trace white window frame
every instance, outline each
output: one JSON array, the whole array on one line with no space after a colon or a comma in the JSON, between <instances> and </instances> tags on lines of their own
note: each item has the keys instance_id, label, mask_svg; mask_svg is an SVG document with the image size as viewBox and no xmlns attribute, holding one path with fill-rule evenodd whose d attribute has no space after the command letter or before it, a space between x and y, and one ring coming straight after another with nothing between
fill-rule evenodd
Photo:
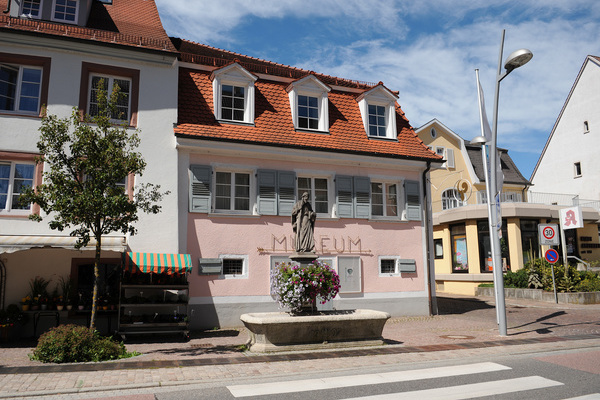
<instances>
[{"instance_id":1,"label":"white window frame","mask_svg":"<svg viewBox=\"0 0 600 400\"><path fill-rule=\"evenodd\" d=\"M378 256L378 269L379 277L393 277L400 276L401 274L399 270L399 260L402 258L398 256ZM394 263L394 272L388 273L390 272L382 272L382 261L384 260L392 260Z\"/></svg>"},{"instance_id":2,"label":"white window frame","mask_svg":"<svg viewBox=\"0 0 600 400\"><path fill-rule=\"evenodd\" d=\"M29 215L32 211L32 204L30 204L29 208L23 209L16 209L12 208L13 197L14 195L14 189L15 171L17 165L28 165L32 166L33 170L32 183L32 187L35 187L36 181L36 165L34 162L20 161L4 160L0 160L0 164L5 165L10 165L10 170L8 180L8 184L6 196L7 196L5 208L0 208L0 215L12 214L15 215Z\"/></svg>"},{"instance_id":3,"label":"white window frame","mask_svg":"<svg viewBox=\"0 0 600 400\"><path fill-rule=\"evenodd\" d=\"M403 186L401 181L387 179L383 179L378 177L370 177L371 189L371 219L401 220L404 208L404 194L402 190ZM373 190L373 185L378 185L378 184L382 185L383 207L383 215L373 215L373 206L374 205L373 198L374 193ZM396 201L397 215L387 215L387 205L388 193L387 195L388 185L396 185Z\"/></svg>"},{"instance_id":4,"label":"white window frame","mask_svg":"<svg viewBox=\"0 0 600 400\"><path fill-rule=\"evenodd\" d=\"M313 75L309 75L297 81L291 83L286 89L288 93L293 122L295 129L304 131L329 132L329 127L328 94L332 89L323 83ZM317 99L318 113L318 123L316 129L305 127L300 127L299 122L299 96L303 96L312 97Z\"/></svg>"},{"instance_id":5,"label":"white window frame","mask_svg":"<svg viewBox=\"0 0 600 400\"><path fill-rule=\"evenodd\" d=\"M445 190L441 193L442 210L448 210L461 207L467 205L466 201L460 200L460 198L456 196L456 194L460 195L460 192L456 188L452 187ZM452 192L452 196L448 195Z\"/></svg>"},{"instance_id":6,"label":"white window frame","mask_svg":"<svg viewBox=\"0 0 600 400\"><path fill-rule=\"evenodd\" d=\"M235 63L215 71L211 74L211 78L213 86L213 102L215 119L220 122L231 123L253 124L255 111L255 90L254 83L258 78L246 70L237 63ZM244 87L244 116L243 120L223 119L222 114L222 85Z\"/></svg>"},{"instance_id":7,"label":"white window frame","mask_svg":"<svg viewBox=\"0 0 600 400\"><path fill-rule=\"evenodd\" d=\"M248 255L232 254L222 254L218 256L222 260L222 264L221 277L228 279L247 279L249 275L248 267L249 265L249 259ZM242 274L225 274L225 270L224 261L227 259L231 259L242 260Z\"/></svg>"},{"instance_id":8,"label":"white window frame","mask_svg":"<svg viewBox=\"0 0 600 400\"><path fill-rule=\"evenodd\" d=\"M396 112L395 107L397 96L395 95L380 84L366 92L360 95L357 99L366 134L369 138L388 139L397 139L397 135ZM386 123L385 136L379 136L371 135L369 131L369 105L381 106L386 108L384 113Z\"/></svg>"},{"instance_id":9,"label":"white window frame","mask_svg":"<svg viewBox=\"0 0 600 400\"><path fill-rule=\"evenodd\" d=\"M89 74L88 90L87 95L88 97L86 113L91 116L97 115L90 112L92 104L98 104L95 102L93 103L91 94L94 89L93 84L94 78L100 78L108 81L107 97L111 95L115 80L129 81L129 90L127 93L127 113L126 117L117 119L111 118L110 122L120 123L125 122L129 124L132 116L132 107L131 105L133 92L133 79L129 77L117 76L93 72ZM125 93L123 90L119 93Z\"/></svg>"},{"instance_id":10,"label":"white window frame","mask_svg":"<svg viewBox=\"0 0 600 400\"><path fill-rule=\"evenodd\" d=\"M9 63L0 63L0 65L11 68L17 69L17 78L15 84L15 88L14 105L13 109L6 110L4 109L0 110L0 112L38 115L39 114L44 74L43 68L41 67L25 65ZM38 90L36 98L37 100L37 106L35 110L20 110L21 99L27 97L33 98L33 96L27 96L23 94L23 83L32 83L38 85ZM23 82L24 69L34 70L39 71L39 82Z\"/></svg>"},{"instance_id":11,"label":"white window frame","mask_svg":"<svg viewBox=\"0 0 600 400\"><path fill-rule=\"evenodd\" d=\"M23 0L20 7L19 14L21 17L25 17L33 19L40 19L42 14L43 4L44 0ZM29 3L29 6L33 5L30 3L36 3L40 6L38 6L37 15L34 15L30 13L26 13L25 6L25 2ZM30 6L28 11L32 11ZM13 0L9 0L9 2L11 1Z\"/></svg>"},{"instance_id":12,"label":"white window frame","mask_svg":"<svg viewBox=\"0 0 600 400\"><path fill-rule=\"evenodd\" d=\"M79 12L80 4L81 0L53 0L51 19L52 21L57 22L72 24L78 24ZM70 20L65 18L58 18L55 16L56 12L57 4L58 1L64 1L65 3L64 7L69 7L66 2L70 1L74 1L75 3L74 20ZM64 15L71 15L71 13L67 13L65 9Z\"/></svg>"},{"instance_id":13,"label":"white window frame","mask_svg":"<svg viewBox=\"0 0 600 400\"><path fill-rule=\"evenodd\" d=\"M299 185L300 179L310 179L311 185L311 191L309 194L309 201L314 210L317 214L317 216L326 218L331 216L332 212L333 198L335 198L333 191L333 181L331 176L325 176L315 175L303 173L298 172L296 179L296 189L297 199L300 199L302 194L300 191ZM316 211L315 194L316 189L315 186L315 179L322 179L327 181L327 213L321 213Z\"/></svg>"},{"instance_id":14,"label":"white window frame","mask_svg":"<svg viewBox=\"0 0 600 400\"><path fill-rule=\"evenodd\" d=\"M256 185L254 177L254 171L241 169L218 167L213 168L212 181L212 203L211 207L213 213L242 214L252 214L254 209L255 197L254 189ZM230 199L230 209L216 209L217 199L217 175L220 173L226 173L231 174L232 179L230 184L232 189ZM235 174L243 174L248 175L249 195L249 206L248 210L235 210Z\"/></svg>"}]
</instances>

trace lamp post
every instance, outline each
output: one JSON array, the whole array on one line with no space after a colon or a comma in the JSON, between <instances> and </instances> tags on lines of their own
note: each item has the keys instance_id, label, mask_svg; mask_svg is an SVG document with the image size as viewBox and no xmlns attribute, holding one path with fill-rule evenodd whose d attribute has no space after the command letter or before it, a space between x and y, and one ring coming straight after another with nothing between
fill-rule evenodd
<instances>
[{"instance_id":1,"label":"lamp post","mask_svg":"<svg viewBox=\"0 0 600 400\"><path fill-rule=\"evenodd\" d=\"M504 64L505 72L502 71L502 64L505 30L503 30L502 35L499 55L495 89L494 110L492 132L490 143L489 171L488 175L489 179L486 179L486 186L488 193L488 208L493 269L495 284L497 317L500 336L507 336L506 311L502 267L502 259L499 232L501 228L501 218L499 214L500 208L500 196L502 188L498 188L498 182L497 178L498 170L497 135L498 113L498 106L500 82L515 69L529 62L533 56L532 52L526 49L520 49L510 54ZM490 200L494 200L494 204L489 204Z\"/></svg>"}]
</instances>

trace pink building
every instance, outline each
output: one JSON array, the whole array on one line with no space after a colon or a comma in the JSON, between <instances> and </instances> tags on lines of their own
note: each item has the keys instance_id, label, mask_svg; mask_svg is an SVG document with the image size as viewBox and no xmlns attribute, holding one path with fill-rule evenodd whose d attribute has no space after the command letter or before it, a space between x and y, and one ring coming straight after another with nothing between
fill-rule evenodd
<instances>
[{"instance_id":1,"label":"pink building","mask_svg":"<svg viewBox=\"0 0 600 400\"><path fill-rule=\"evenodd\" d=\"M286 261L293 250L291 208L303 192L309 192L311 205L318 215L315 227L315 249L320 259L328 262L340 273L342 292L325 309L367 308L386 311L393 315L428 315L436 300L431 288L433 266L428 253L431 230L425 191L429 168L439 165L441 158L429 150L417 136L397 102L398 94L380 84L372 84L329 76L253 58L183 40L174 40L180 52L177 125L174 129L179 159L179 217L181 253L192 254L193 271L189 278L191 328L240 325L239 316L245 312L276 311L277 305L270 294L270 270L277 262Z\"/></svg>"}]
</instances>

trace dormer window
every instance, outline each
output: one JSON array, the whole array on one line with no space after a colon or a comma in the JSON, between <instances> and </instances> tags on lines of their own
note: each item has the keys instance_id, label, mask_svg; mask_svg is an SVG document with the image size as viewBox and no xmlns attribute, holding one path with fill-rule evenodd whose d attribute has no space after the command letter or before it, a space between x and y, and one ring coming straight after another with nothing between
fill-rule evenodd
<instances>
[{"instance_id":1,"label":"dormer window","mask_svg":"<svg viewBox=\"0 0 600 400\"><path fill-rule=\"evenodd\" d=\"M387 89L380 83L379 85L362 94L357 98L366 133L369 137L395 139L397 138L395 104L397 96Z\"/></svg>"},{"instance_id":2,"label":"dormer window","mask_svg":"<svg viewBox=\"0 0 600 400\"><path fill-rule=\"evenodd\" d=\"M214 114L216 119L223 122L232 122L254 124L254 108L255 110L254 82L258 78L236 63L230 65L213 72L211 78L213 85Z\"/></svg>"},{"instance_id":3,"label":"dormer window","mask_svg":"<svg viewBox=\"0 0 600 400\"><path fill-rule=\"evenodd\" d=\"M328 93L331 89L314 76L310 75L292 83L287 87L294 126L298 130L302 130L328 132L329 128L328 111Z\"/></svg>"},{"instance_id":4,"label":"dormer window","mask_svg":"<svg viewBox=\"0 0 600 400\"><path fill-rule=\"evenodd\" d=\"M79 1L75 0L53 0L52 20L58 22L73 23L77 23L77 17L78 7Z\"/></svg>"},{"instance_id":5,"label":"dormer window","mask_svg":"<svg viewBox=\"0 0 600 400\"><path fill-rule=\"evenodd\" d=\"M23 0L22 5L20 16L21 15L28 18L40 19L41 0Z\"/></svg>"}]
</instances>

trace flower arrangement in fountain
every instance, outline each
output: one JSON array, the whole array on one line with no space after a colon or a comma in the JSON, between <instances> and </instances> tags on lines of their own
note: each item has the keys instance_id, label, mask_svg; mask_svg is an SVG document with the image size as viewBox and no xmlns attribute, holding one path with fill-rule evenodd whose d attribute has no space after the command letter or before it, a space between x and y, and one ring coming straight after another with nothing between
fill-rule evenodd
<instances>
[{"instance_id":1,"label":"flower arrangement in fountain","mask_svg":"<svg viewBox=\"0 0 600 400\"><path fill-rule=\"evenodd\" d=\"M316 260L311 263L303 267L287 262L280 263L271 271L271 294L275 296L276 300L279 304L280 308L290 308L292 314L298 314L302 312L304 307L309 306L313 311L317 300L322 304L326 303L335 297L339 291L340 287L340 282L338 274L326 263Z\"/></svg>"}]
</instances>

